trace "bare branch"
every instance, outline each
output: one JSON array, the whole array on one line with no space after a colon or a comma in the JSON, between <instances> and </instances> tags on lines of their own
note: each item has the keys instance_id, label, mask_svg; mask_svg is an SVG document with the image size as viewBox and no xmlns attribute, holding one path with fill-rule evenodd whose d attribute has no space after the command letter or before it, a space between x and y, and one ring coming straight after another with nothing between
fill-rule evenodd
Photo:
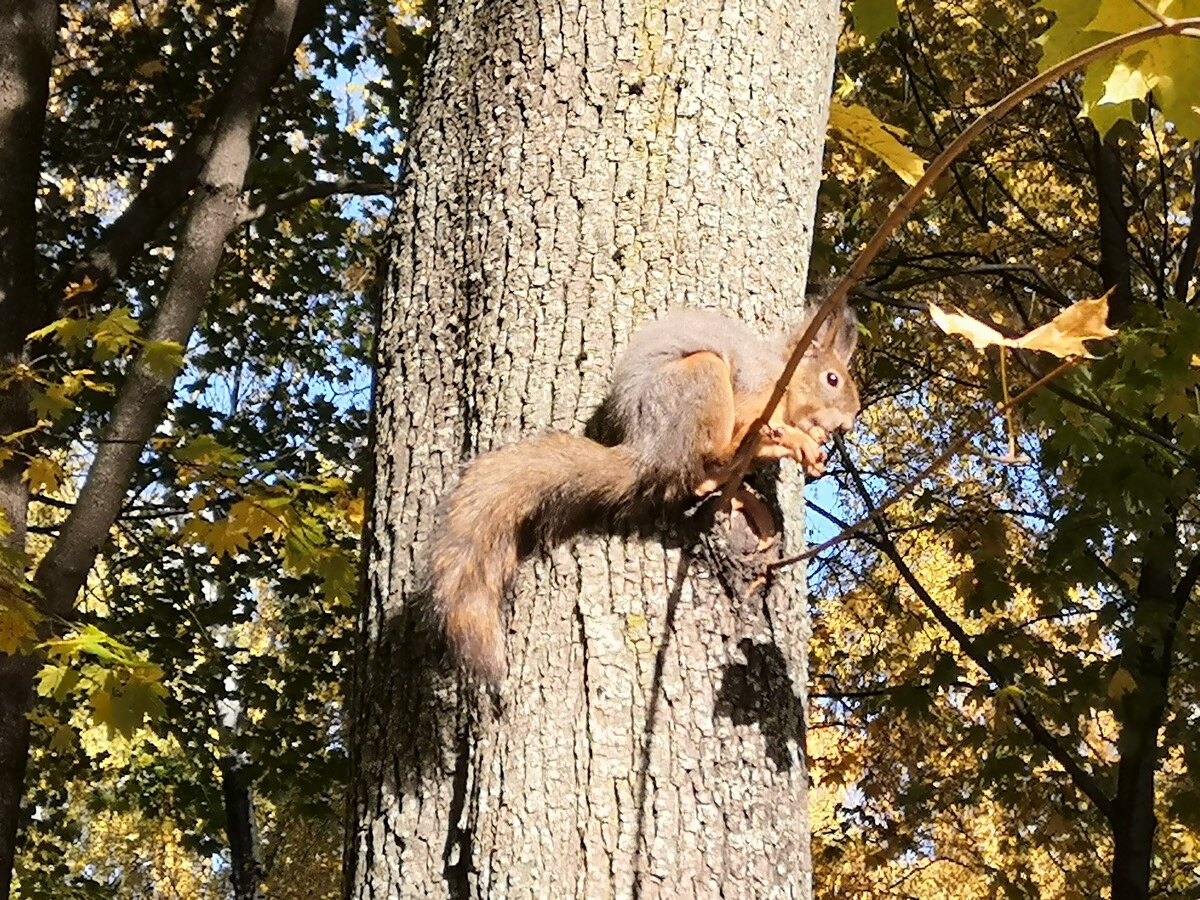
<instances>
[{"instance_id":1,"label":"bare branch","mask_svg":"<svg viewBox=\"0 0 1200 900\"><path fill-rule=\"evenodd\" d=\"M810 558L854 535L880 516L964 448L982 429L981 425L967 431L934 460L900 487L880 506L871 509L867 515L832 538L797 555L771 564L769 568L773 570L785 567ZM1081 360L1071 357L1014 396L1005 404L998 405L986 422L1013 409L1043 386L1075 366Z\"/></svg>"},{"instance_id":2,"label":"bare branch","mask_svg":"<svg viewBox=\"0 0 1200 900\"><path fill-rule=\"evenodd\" d=\"M1174 286L1174 298L1181 303L1186 301L1189 285L1196 274L1197 255L1200 250L1200 144L1192 150L1193 188L1193 200L1190 212L1190 222L1179 264Z\"/></svg>"},{"instance_id":3,"label":"bare branch","mask_svg":"<svg viewBox=\"0 0 1200 900\"><path fill-rule=\"evenodd\" d=\"M152 237L181 205L197 185L197 180L213 149L219 124L238 96L235 74L233 82L217 95L193 134L173 155L154 170L139 193L105 231L99 242L82 257L59 272L44 290L46 302L62 314L66 307L83 307L99 296L123 273ZM274 70L266 75L273 81L279 77L295 50L315 24L324 7L316 0L303 0L287 43L287 51L269 60ZM85 283L90 278L90 288L65 299L66 288Z\"/></svg>"},{"instance_id":4,"label":"bare branch","mask_svg":"<svg viewBox=\"0 0 1200 900\"><path fill-rule=\"evenodd\" d=\"M319 181L294 190L282 193L271 199L260 202L243 210L239 218L238 225L243 224L276 214L284 210L312 200L338 195L357 195L361 196L390 194L394 189L394 184L387 182L366 182L343 179L334 181Z\"/></svg>"},{"instance_id":5,"label":"bare branch","mask_svg":"<svg viewBox=\"0 0 1200 900\"><path fill-rule=\"evenodd\" d=\"M1014 680L981 649L977 643L962 627L930 594L909 566L893 540L883 519L879 518L871 496L858 470L843 444L838 444L843 460L855 484L856 491L872 513L868 518L874 521L880 548L891 561L905 582L935 619L959 645L963 652L1000 688L1014 686ZM1093 774L1085 769L1037 717L1022 697L1018 697L1014 703L1016 718L1062 767L1075 786L1094 803L1098 810L1112 822L1115 806Z\"/></svg>"}]
</instances>

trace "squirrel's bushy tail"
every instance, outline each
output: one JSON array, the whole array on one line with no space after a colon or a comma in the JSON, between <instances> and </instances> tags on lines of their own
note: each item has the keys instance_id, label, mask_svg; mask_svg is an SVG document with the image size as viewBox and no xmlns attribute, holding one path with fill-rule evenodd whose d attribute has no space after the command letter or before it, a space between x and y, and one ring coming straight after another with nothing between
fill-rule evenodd
<instances>
[{"instance_id":1,"label":"squirrel's bushy tail","mask_svg":"<svg viewBox=\"0 0 1200 900\"><path fill-rule=\"evenodd\" d=\"M434 606L447 638L462 664L472 673L495 684L503 679L507 668L501 609L503 597L521 559L540 544L557 541L600 519L617 516L632 500L639 483L633 456L625 447L609 447L572 434L559 433L529 439L481 456L471 464L445 506L433 546L431 575Z\"/></svg>"}]
</instances>

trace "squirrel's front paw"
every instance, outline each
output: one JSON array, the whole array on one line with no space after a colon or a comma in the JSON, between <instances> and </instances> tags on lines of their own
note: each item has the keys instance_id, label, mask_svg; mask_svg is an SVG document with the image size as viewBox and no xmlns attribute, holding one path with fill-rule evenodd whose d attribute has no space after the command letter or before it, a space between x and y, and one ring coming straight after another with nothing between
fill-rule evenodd
<instances>
[{"instance_id":1,"label":"squirrel's front paw","mask_svg":"<svg viewBox=\"0 0 1200 900\"><path fill-rule=\"evenodd\" d=\"M815 426L806 433L798 429L792 429L795 433L793 441L794 458L800 463L810 478L817 478L824 474L827 461L827 455L822 445L828 434L821 426Z\"/></svg>"}]
</instances>

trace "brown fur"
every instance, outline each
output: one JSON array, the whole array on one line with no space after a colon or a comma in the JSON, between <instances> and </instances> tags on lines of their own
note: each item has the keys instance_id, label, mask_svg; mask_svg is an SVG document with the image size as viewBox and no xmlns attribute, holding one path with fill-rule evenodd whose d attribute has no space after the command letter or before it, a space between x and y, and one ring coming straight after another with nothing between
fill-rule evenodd
<instances>
[{"instance_id":1,"label":"brown fur","mask_svg":"<svg viewBox=\"0 0 1200 900\"><path fill-rule=\"evenodd\" d=\"M786 359L786 344L764 341L740 323L713 313L690 311L660 320L637 334L616 369L605 409L617 447L564 433L536 437L480 456L470 466L444 507L434 543L431 571L434 612L460 662L472 674L494 684L503 680L507 667L501 602L521 559L539 545L549 545L591 525L622 522L718 486L736 465L734 456L752 422L761 412ZM814 476L823 469L824 454L819 445L825 434L848 429L858 409L858 394L847 368L854 346L854 316L846 310L833 319L798 367L754 457L757 463L794 456Z\"/></svg>"},{"instance_id":2,"label":"brown fur","mask_svg":"<svg viewBox=\"0 0 1200 900\"><path fill-rule=\"evenodd\" d=\"M520 560L531 544L552 543L578 530L604 510L615 516L631 502L636 482L633 459L623 447L607 447L586 438L560 433L537 437L484 455L475 460L450 498L432 554L433 597L448 640L470 673L496 684L503 679L507 669L500 600L510 584Z\"/></svg>"}]
</instances>

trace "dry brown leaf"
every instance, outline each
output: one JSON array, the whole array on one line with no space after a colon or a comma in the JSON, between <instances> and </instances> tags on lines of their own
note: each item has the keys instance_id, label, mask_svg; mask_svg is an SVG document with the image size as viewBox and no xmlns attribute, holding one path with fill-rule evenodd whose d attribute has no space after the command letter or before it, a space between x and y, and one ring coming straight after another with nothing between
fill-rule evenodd
<instances>
[{"instance_id":1,"label":"dry brown leaf","mask_svg":"<svg viewBox=\"0 0 1200 900\"><path fill-rule=\"evenodd\" d=\"M1018 338L1008 338L984 323L962 313L947 313L930 302L931 319L945 333L964 336L978 349L982 350L989 346L1002 346L1036 350L1049 353L1059 358L1092 357L1084 342L1112 337L1116 332L1107 326L1108 294L1099 298L1080 301L1065 309L1049 322Z\"/></svg>"},{"instance_id":2,"label":"dry brown leaf","mask_svg":"<svg viewBox=\"0 0 1200 900\"><path fill-rule=\"evenodd\" d=\"M1009 341L999 332L987 325L971 317L961 313L947 313L931 301L929 305L931 318L938 327L948 334L964 336L979 350L995 345L1010 345Z\"/></svg>"},{"instance_id":3,"label":"dry brown leaf","mask_svg":"<svg viewBox=\"0 0 1200 900\"><path fill-rule=\"evenodd\" d=\"M1106 325L1108 310L1108 295L1096 299L1079 301L1066 309L1049 322L1033 330L1014 342L1013 346L1047 352L1061 358L1078 357L1093 358L1084 341L1103 339L1117 334Z\"/></svg>"}]
</instances>

